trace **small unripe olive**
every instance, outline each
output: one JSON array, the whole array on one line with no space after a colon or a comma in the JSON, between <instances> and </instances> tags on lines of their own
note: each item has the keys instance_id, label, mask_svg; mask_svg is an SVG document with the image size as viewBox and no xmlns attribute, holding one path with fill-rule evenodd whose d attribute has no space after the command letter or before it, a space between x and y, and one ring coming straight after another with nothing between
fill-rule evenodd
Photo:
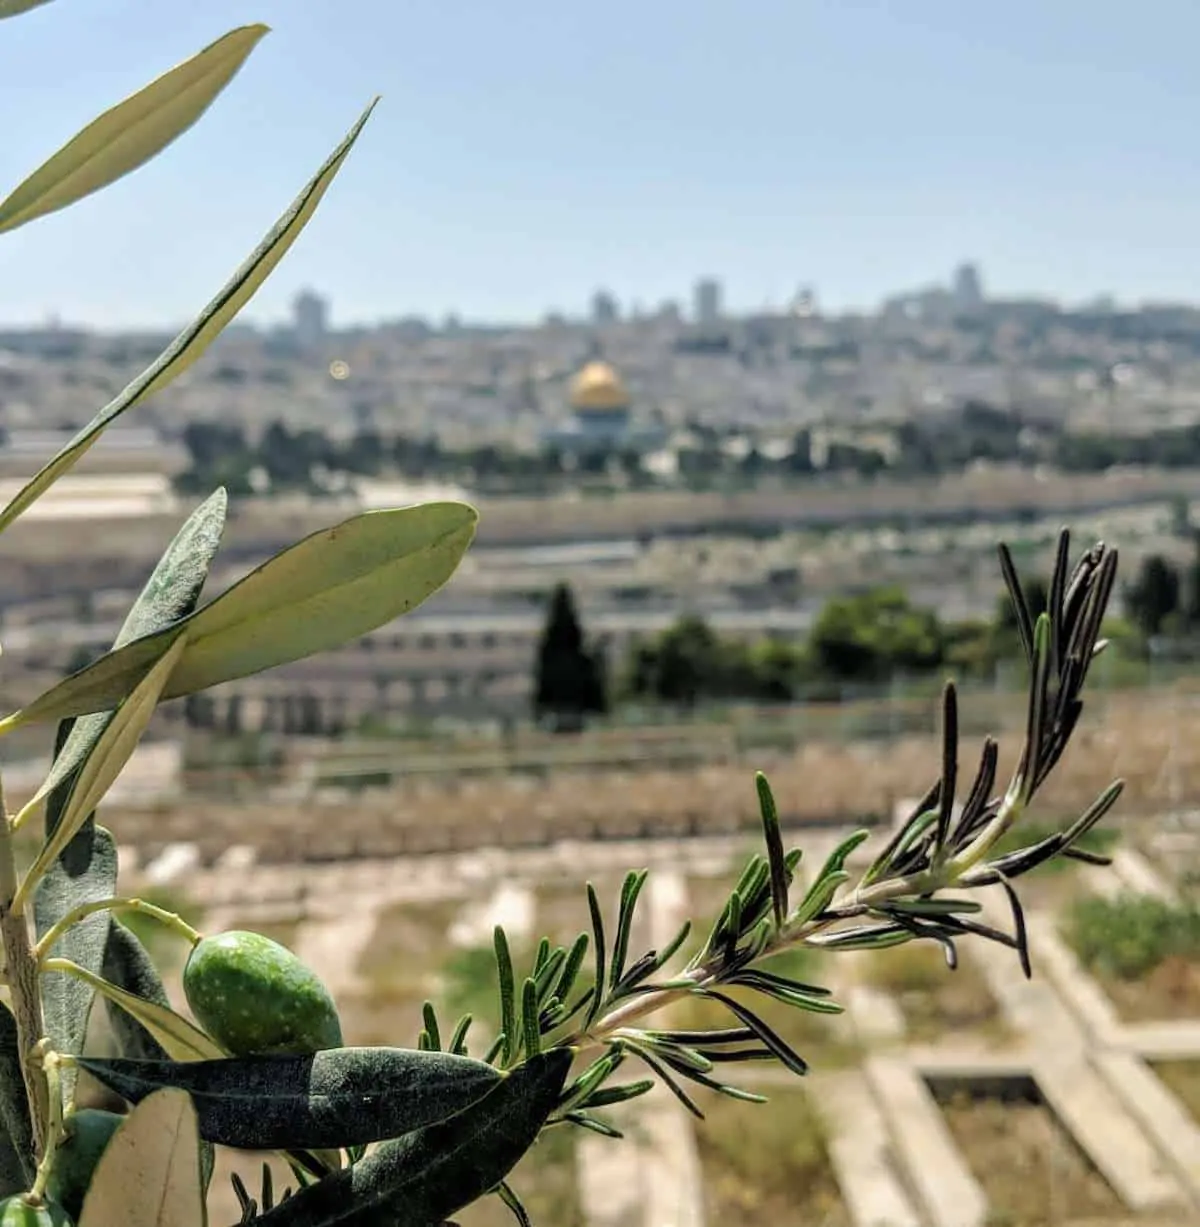
<instances>
[{"instance_id":1,"label":"small unripe olive","mask_svg":"<svg viewBox=\"0 0 1200 1227\"><path fill-rule=\"evenodd\" d=\"M183 987L190 1007L200 1025L232 1055L275 1054L303 1054L342 1046L342 1034L335 1004L325 985L309 967L284 946L260 934L244 931L230 931L204 938L194 946L183 971Z\"/></svg>"},{"instance_id":2,"label":"small unripe olive","mask_svg":"<svg viewBox=\"0 0 1200 1227\"><path fill-rule=\"evenodd\" d=\"M85 1195L90 1185L97 1165L114 1132L126 1117L120 1114L100 1109L80 1109L72 1114L65 1123L65 1133L56 1153L47 1187L49 1195L74 1219L80 1216Z\"/></svg>"},{"instance_id":3,"label":"small unripe olive","mask_svg":"<svg viewBox=\"0 0 1200 1227\"><path fill-rule=\"evenodd\" d=\"M22 1194L6 1198L0 1204L0 1227L72 1227L72 1221L63 1208L52 1201L45 1200L39 1205L31 1205Z\"/></svg>"}]
</instances>

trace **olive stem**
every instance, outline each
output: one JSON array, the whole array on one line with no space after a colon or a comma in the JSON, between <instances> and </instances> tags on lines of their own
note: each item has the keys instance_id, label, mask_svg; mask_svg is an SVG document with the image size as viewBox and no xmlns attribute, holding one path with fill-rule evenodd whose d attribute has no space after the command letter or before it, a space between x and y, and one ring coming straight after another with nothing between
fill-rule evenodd
<instances>
[{"instance_id":1,"label":"olive stem","mask_svg":"<svg viewBox=\"0 0 1200 1227\"><path fill-rule=\"evenodd\" d=\"M133 912L154 918L194 946L201 940L202 935L178 915L138 898L113 897L108 899L93 901L80 905L70 911L51 927L38 942L33 952L39 966L43 965L51 950L67 931L91 915L107 910L114 913Z\"/></svg>"},{"instance_id":2,"label":"olive stem","mask_svg":"<svg viewBox=\"0 0 1200 1227\"><path fill-rule=\"evenodd\" d=\"M30 1201L38 1203L44 1199L48 1181L52 1172L55 1156L63 1135L64 1121L61 1082L59 1071L62 1063L57 1053L49 1052L41 1056L50 1102L48 1128L43 1153L37 1168L34 1183L29 1194ZM39 1050L44 1051L45 1040Z\"/></svg>"},{"instance_id":3,"label":"olive stem","mask_svg":"<svg viewBox=\"0 0 1200 1227\"><path fill-rule=\"evenodd\" d=\"M21 908L14 906L18 891L18 881L11 829L0 784L0 939L5 953L7 978L16 1025L21 1068L29 1103L35 1158L40 1162L46 1142L49 1127L50 1097L43 1071L32 1057L33 1050L43 1037L44 1028L37 962L33 954L27 918Z\"/></svg>"}]
</instances>

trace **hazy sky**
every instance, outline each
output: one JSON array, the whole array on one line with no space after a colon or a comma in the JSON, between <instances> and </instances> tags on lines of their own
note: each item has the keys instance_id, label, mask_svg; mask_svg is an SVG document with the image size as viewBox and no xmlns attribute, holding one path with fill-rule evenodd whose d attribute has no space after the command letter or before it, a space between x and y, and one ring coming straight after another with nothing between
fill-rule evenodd
<instances>
[{"instance_id":1,"label":"hazy sky","mask_svg":"<svg viewBox=\"0 0 1200 1227\"><path fill-rule=\"evenodd\" d=\"M296 290L309 284L331 295L338 323L455 309L469 318L533 319L550 307L578 311L601 283L627 304L687 296L697 274L718 274L734 308L782 302L800 283L814 284L824 306L873 305L884 293L944 278L962 257L980 260L991 291L1200 300L1200 3L1192 0L751 0L398 0L60 0L0 27L0 180L10 187L95 114L235 25L261 19L274 27L228 90L196 127L154 163L88 202L0 238L0 322L62 319L115 326L177 323L203 305L264 232L376 91L383 101L306 234L249 308L257 320L282 316Z\"/></svg>"}]
</instances>

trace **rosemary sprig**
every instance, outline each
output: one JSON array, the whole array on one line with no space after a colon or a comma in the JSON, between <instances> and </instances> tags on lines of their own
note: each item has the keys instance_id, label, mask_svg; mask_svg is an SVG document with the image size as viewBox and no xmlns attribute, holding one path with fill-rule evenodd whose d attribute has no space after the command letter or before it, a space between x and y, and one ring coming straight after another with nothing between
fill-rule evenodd
<instances>
[{"instance_id":1,"label":"rosemary sprig","mask_svg":"<svg viewBox=\"0 0 1200 1227\"><path fill-rule=\"evenodd\" d=\"M1030 670L1024 743L1013 775L1001 795L995 795L998 746L986 738L966 797L958 807L960 744L957 691L949 682L943 694L941 771L924 796L860 873L853 872L850 860L871 833L854 831L835 848L798 898L792 892L802 851L785 849L777 802L765 775L755 776L765 849L750 858L698 950L674 975L659 976L689 935L687 924L665 948L630 958L631 936L648 871L631 871L623 882L611 937L594 886L586 887L592 934L581 934L568 949L543 940L521 991L502 930L495 931L502 1034L486 1058L507 1067L546 1048L567 1046L591 1059L567 1087L552 1120L619 1137L619 1131L594 1112L646 1093L660 1080L692 1113L703 1115L687 1084L741 1099L759 1098L717 1077L718 1067L748 1061L774 1061L801 1075L808 1065L745 999L754 995L811 1012L838 1013L828 989L781 975L762 964L773 955L798 948L829 951L879 949L916 940L937 941L952 969L957 963L957 942L964 937L994 941L1015 951L1026 976L1032 975L1023 910L1014 881L1058 855L1105 864L1107 860L1073 845L1111 809L1121 792L1121 781L1111 784L1081 816L1062 830L1011 852L996 853L997 843L1022 817L1062 755L1082 713L1082 690L1092 658L1106 645L1098 637L1115 578L1117 554L1100 543L1068 572L1069 536L1061 534L1045 613L1033 620L1008 549L1000 546L1000 558ZM647 1019L687 996L717 1002L730 1016L729 1027L686 1031L648 1027ZM976 919L981 907L971 892L993 884L1004 889L1014 920L1011 934ZM630 1056L638 1059L654 1077L614 1086L608 1081ZM427 1010L422 1042L437 1045L440 1030ZM576 990L591 946L591 985ZM465 1020L454 1033L453 1050L465 1050ZM516 1213L511 1190L499 1191Z\"/></svg>"}]
</instances>

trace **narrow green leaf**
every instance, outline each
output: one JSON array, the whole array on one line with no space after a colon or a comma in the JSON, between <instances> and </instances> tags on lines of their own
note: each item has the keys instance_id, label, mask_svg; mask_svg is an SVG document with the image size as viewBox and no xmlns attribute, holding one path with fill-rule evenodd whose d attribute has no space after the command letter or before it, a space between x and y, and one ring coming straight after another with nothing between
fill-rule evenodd
<instances>
[{"instance_id":1,"label":"narrow green leaf","mask_svg":"<svg viewBox=\"0 0 1200 1227\"><path fill-rule=\"evenodd\" d=\"M785 859L778 810L769 782L763 772L758 772L755 778L765 842L770 870L774 917L776 929L783 926L788 910L789 877Z\"/></svg>"},{"instance_id":2,"label":"narrow green leaf","mask_svg":"<svg viewBox=\"0 0 1200 1227\"><path fill-rule=\"evenodd\" d=\"M0 20L17 16L49 2L49 0L0 0Z\"/></svg>"},{"instance_id":3,"label":"narrow green leaf","mask_svg":"<svg viewBox=\"0 0 1200 1227\"><path fill-rule=\"evenodd\" d=\"M103 978L111 984L133 996L165 1009L170 1009L170 1003L155 965L137 937L114 917L109 928L101 971ZM166 1060L168 1053L145 1027L110 998L105 998L105 1007L110 1028L117 1041L119 1054L127 1058L143 1060Z\"/></svg>"},{"instance_id":4,"label":"narrow green leaf","mask_svg":"<svg viewBox=\"0 0 1200 1227\"><path fill-rule=\"evenodd\" d=\"M161 697L170 699L307 657L353 640L415 608L448 581L473 537L478 516L474 509L461 503L431 503L406 508L367 512L312 535L280 553L187 618L158 633L142 637L105 656L61 682L25 708L0 722L0 733L31 722L108 709L126 695L179 636L187 634L187 646Z\"/></svg>"},{"instance_id":5,"label":"narrow green leaf","mask_svg":"<svg viewBox=\"0 0 1200 1227\"><path fill-rule=\"evenodd\" d=\"M522 1010L523 1043L528 1057L537 1056L541 1047L540 1038L538 991L536 981L528 977L523 984Z\"/></svg>"},{"instance_id":6,"label":"narrow green leaf","mask_svg":"<svg viewBox=\"0 0 1200 1227\"><path fill-rule=\"evenodd\" d=\"M110 833L102 827L94 825L63 849L63 856L56 858L38 883L34 896L34 923L39 939L76 906L112 897L116 892L118 865L116 845ZM49 972L40 977L45 1030L56 1051L74 1055L82 1052L95 992L85 981L57 972ZM50 952L66 958L96 975L101 973L111 920L108 911L94 913L69 929ZM71 1101L77 1074L69 1064L60 1071L64 1104Z\"/></svg>"},{"instance_id":7,"label":"narrow green leaf","mask_svg":"<svg viewBox=\"0 0 1200 1227\"><path fill-rule=\"evenodd\" d=\"M305 227L353 146L374 107L372 102L336 149L255 250L199 316L178 335L148 369L141 373L24 486L0 514L0 532L17 519L35 500L87 452L110 421L169 384L196 361L262 285Z\"/></svg>"},{"instance_id":8,"label":"narrow green leaf","mask_svg":"<svg viewBox=\"0 0 1200 1227\"><path fill-rule=\"evenodd\" d=\"M501 1182L497 1187L496 1192L502 1202L511 1212L519 1227L533 1227L532 1221L518 1195L507 1183Z\"/></svg>"},{"instance_id":9,"label":"narrow green leaf","mask_svg":"<svg viewBox=\"0 0 1200 1227\"><path fill-rule=\"evenodd\" d=\"M710 989L704 991L701 995L720 1002L746 1027L751 1030L785 1067L798 1075L807 1074L808 1064L767 1023L741 1002L719 991Z\"/></svg>"},{"instance_id":10,"label":"narrow green leaf","mask_svg":"<svg viewBox=\"0 0 1200 1227\"><path fill-rule=\"evenodd\" d=\"M196 122L235 75L269 27L261 24L237 28L96 118L0 202L0 233L61 209L113 183L149 161Z\"/></svg>"},{"instance_id":11,"label":"narrow green leaf","mask_svg":"<svg viewBox=\"0 0 1200 1227\"><path fill-rule=\"evenodd\" d=\"M494 929L494 951L496 960L501 1010L501 1030L504 1040L501 1050L501 1063L506 1066L511 1063L520 1042L517 1029L515 994L515 982L512 962L506 935L502 927L498 925Z\"/></svg>"},{"instance_id":12,"label":"narrow green leaf","mask_svg":"<svg viewBox=\"0 0 1200 1227\"><path fill-rule=\"evenodd\" d=\"M165 629L194 612L223 533L227 511L227 493L221 487L192 513L164 552L125 619L113 643L114 651L141 637ZM60 788L80 768L111 721L113 712L99 712L79 717L56 748L53 765L43 784L22 810L18 820L58 789L58 804L47 807L47 834L54 832L70 789Z\"/></svg>"},{"instance_id":13,"label":"narrow green leaf","mask_svg":"<svg viewBox=\"0 0 1200 1227\"><path fill-rule=\"evenodd\" d=\"M806 923L821 913L832 901L837 890L850 879L850 874L845 869L822 876L816 880L801 904L792 915L791 922L797 925Z\"/></svg>"},{"instance_id":14,"label":"narrow green leaf","mask_svg":"<svg viewBox=\"0 0 1200 1227\"><path fill-rule=\"evenodd\" d=\"M206 1141L242 1149L291 1150L337 1149L385 1140L437 1123L479 1101L507 1076L482 1062L441 1052L383 1047L330 1049L303 1056L270 1056L178 1063L81 1058L79 1064L110 1089L135 1104L165 1086L187 1091L197 1111L200 1135Z\"/></svg>"},{"instance_id":15,"label":"narrow green leaf","mask_svg":"<svg viewBox=\"0 0 1200 1227\"><path fill-rule=\"evenodd\" d=\"M200 1227L206 1221L201 1173L200 1146L195 1110L185 1092L164 1089L140 1103L119 1127L103 1151L85 1196L78 1227Z\"/></svg>"},{"instance_id":16,"label":"narrow green leaf","mask_svg":"<svg viewBox=\"0 0 1200 1227\"><path fill-rule=\"evenodd\" d=\"M26 1089L22 1072L16 1021L9 1006L0 1001L0 1198L29 1189L35 1174L34 1139Z\"/></svg>"},{"instance_id":17,"label":"narrow green leaf","mask_svg":"<svg viewBox=\"0 0 1200 1227\"><path fill-rule=\"evenodd\" d=\"M604 1003L604 987L607 970L605 946L605 933L601 908L596 891L592 883L588 882L586 887L589 910L593 931L593 946L595 966L595 978L594 989L585 1019L585 1030L590 1027L599 1015Z\"/></svg>"},{"instance_id":18,"label":"narrow green leaf","mask_svg":"<svg viewBox=\"0 0 1200 1227\"><path fill-rule=\"evenodd\" d=\"M41 880L95 809L130 759L156 708L160 696L186 645L185 638L178 638L119 706L76 775L59 823L46 841L26 875L19 893L27 896L31 887Z\"/></svg>"},{"instance_id":19,"label":"narrow green leaf","mask_svg":"<svg viewBox=\"0 0 1200 1227\"><path fill-rule=\"evenodd\" d=\"M817 915L828 905L839 886L849 880L850 875L844 869L844 865L851 854L870 837L870 831L860 830L850 834L830 853L807 894L790 919L794 923L803 923Z\"/></svg>"},{"instance_id":20,"label":"narrow green leaf","mask_svg":"<svg viewBox=\"0 0 1200 1227\"><path fill-rule=\"evenodd\" d=\"M725 983L752 988L773 999L809 1012L831 1015L844 1013L843 1006L829 999L826 995L814 995L810 992L803 991L805 986L791 986L784 980L771 977L754 978L753 972L729 978Z\"/></svg>"},{"instance_id":21,"label":"narrow green leaf","mask_svg":"<svg viewBox=\"0 0 1200 1227\"><path fill-rule=\"evenodd\" d=\"M584 1112L572 1112L567 1114L562 1118L565 1121L609 1139L621 1139L625 1136L621 1131L599 1118Z\"/></svg>"},{"instance_id":22,"label":"narrow green leaf","mask_svg":"<svg viewBox=\"0 0 1200 1227\"><path fill-rule=\"evenodd\" d=\"M589 946L589 940L586 933L580 933L576 938L567 955L554 991L556 996L565 1001L570 994L575 985Z\"/></svg>"},{"instance_id":23,"label":"narrow green leaf","mask_svg":"<svg viewBox=\"0 0 1200 1227\"><path fill-rule=\"evenodd\" d=\"M617 930L615 936L609 976L609 985L610 989L616 986L624 973L629 944L632 933L632 927L637 901L647 877L647 870L629 872L623 882L619 906Z\"/></svg>"},{"instance_id":24,"label":"narrow green leaf","mask_svg":"<svg viewBox=\"0 0 1200 1227\"><path fill-rule=\"evenodd\" d=\"M595 1109L614 1105L649 1093L656 1085L654 1081L649 1079L621 1085L601 1088L585 1098L580 1105L581 1109Z\"/></svg>"},{"instance_id":25,"label":"narrow green leaf","mask_svg":"<svg viewBox=\"0 0 1200 1227\"><path fill-rule=\"evenodd\" d=\"M170 1008L137 996L111 983L64 958L52 957L45 962L46 971L63 971L90 983L96 992L124 1010L145 1027L172 1060L179 1061L222 1059L228 1055L207 1035Z\"/></svg>"},{"instance_id":26,"label":"narrow green leaf","mask_svg":"<svg viewBox=\"0 0 1200 1227\"><path fill-rule=\"evenodd\" d=\"M446 1050L455 1055L467 1056L466 1036L473 1021L473 1016L469 1014L463 1016L458 1022Z\"/></svg>"},{"instance_id":27,"label":"narrow green leaf","mask_svg":"<svg viewBox=\"0 0 1200 1227\"><path fill-rule=\"evenodd\" d=\"M935 897L926 899L908 899L898 898L887 902L887 908L891 911L914 915L919 917L926 916L934 917L968 913L979 913L983 907L978 901L966 898Z\"/></svg>"},{"instance_id":28,"label":"narrow green leaf","mask_svg":"<svg viewBox=\"0 0 1200 1227\"><path fill-rule=\"evenodd\" d=\"M808 944L825 949L848 950L871 950L884 949L907 943L913 938L912 933L893 924L859 925L815 935L807 939Z\"/></svg>"},{"instance_id":29,"label":"narrow green leaf","mask_svg":"<svg viewBox=\"0 0 1200 1227\"><path fill-rule=\"evenodd\" d=\"M586 1100L606 1081L625 1060L625 1052L619 1051L610 1051L587 1067L564 1091L558 1106L559 1111L572 1108Z\"/></svg>"},{"instance_id":30,"label":"narrow green leaf","mask_svg":"<svg viewBox=\"0 0 1200 1227\"><path fill-rule=\"evenodd\" d=\"M436 1012L432 1002L426 1001L423 1006L423 1018L425 1025L425 1029L430 1039L430 1047L435 1051L440 1051L442 1046L439 1026L437 1021Z\"/></svg>"},{"instance_id":31,"label":"narrow green leaf","mask_svg":"<svg viewBox=\"0 0 1200 1227\"><path fill-rule=\"evenodd\" d=\"M256 1227L376 1227L383 1223L417 1227L431 1227L486 1194L503 1181L534 1142L557 1104L573 1057L570 1049L553 1049L523 1063L480 1101L448 1120L382 1144L359 1163L309 1186L257 1220Z\"/></svg>"}]
</instances>

